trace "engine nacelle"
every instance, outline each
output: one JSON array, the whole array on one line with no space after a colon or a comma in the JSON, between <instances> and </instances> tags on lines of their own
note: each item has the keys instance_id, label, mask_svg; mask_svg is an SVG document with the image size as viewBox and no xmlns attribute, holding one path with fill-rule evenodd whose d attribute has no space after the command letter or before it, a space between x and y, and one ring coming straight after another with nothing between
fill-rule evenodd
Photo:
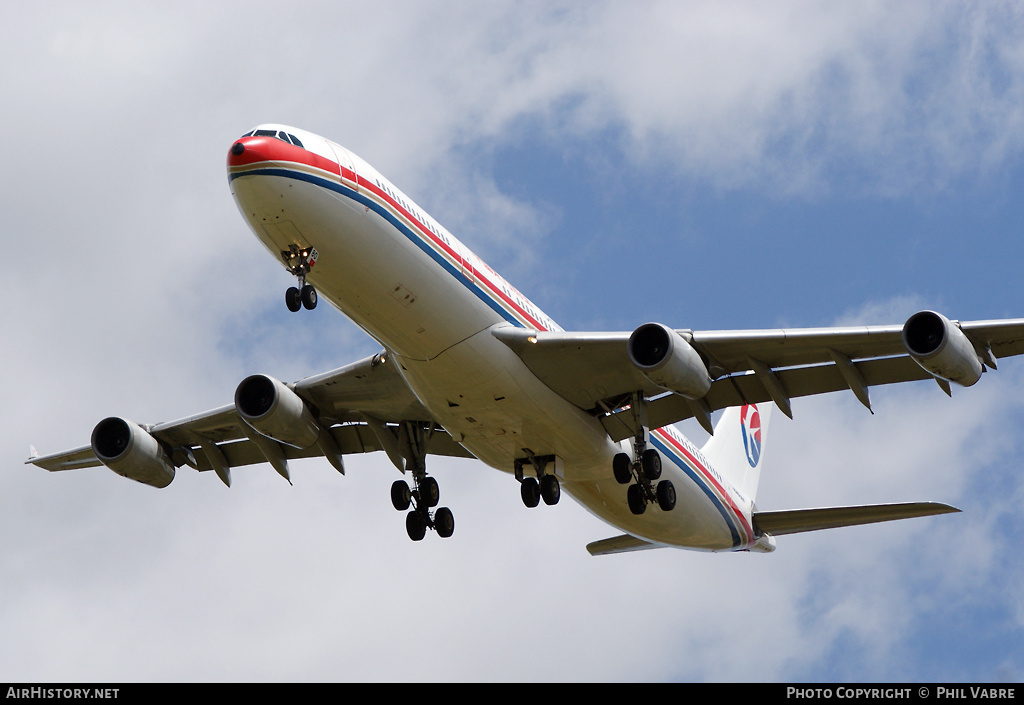
<instances>
[{"instance_id":1,"label":"engine nacelle","mask_svg":"<svg viewBox=\"0 0 1024 705\"><path fill-rule=\"evenodd\" d=\"M707 368L701 357L682 336L666 326L656 323L647 323L637 328L630 336L627 347L630 362L649 380L659 386L690 399L700 399L710 390L711 380Z\"/></svg>"},{"instance_id":2,"label":"engine nacelle","mask_svg":"<svg viewBox=\"0 0 1024 705\"><path fill-rule=\"evenodd\" d=\"M983 365L970 341L960 328L938 313L931 311L921 311L910 317L902 329L902 340L909 354L921 367L934 376L966 386L971 386L979 380L983 372Z\"/></svg>"},{"instance_id":3,"label":"engine nacelle","mask_svg":"<svg viewBox=\"0 0 1024 705\"><path fill-rule=\"evenodd\" d=\"M243 420L260 434L295 448L306 449L316 444L320 433L320 427L313 415L300 397L283 383L266 375L253 375L242 381L236 389L235 406Z\"/></svg>"},{"instance_id":4,"label":"engine nacelle","mask_svg":"<svg viewBox=\"0 0 1024 705\"><path fill-rule=\"evenodd\" d=\"M175 466L157 440L148 432L133 422L117 417L110 417L97 424L92 433L91 444L94 454L103 464L119 475L158 488L163 488L170 484L175 475Z\"/></svg>"}]
</instances>

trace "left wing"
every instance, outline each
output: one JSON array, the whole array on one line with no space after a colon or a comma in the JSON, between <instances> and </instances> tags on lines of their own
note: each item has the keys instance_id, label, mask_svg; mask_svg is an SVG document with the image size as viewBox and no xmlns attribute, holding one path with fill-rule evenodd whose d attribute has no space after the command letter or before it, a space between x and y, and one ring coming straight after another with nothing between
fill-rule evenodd
<instances>
[{"instance_id":1,"label":"left wing","mask_svg":"<svg viewBox=\"0 0 1024 705\"><path fill-rule=\"evenodd\" d=\"M282 476L289 478L287 460L323 456L340 472L344 472L342 455L384 450L404 473L406 457L414 453L467 457L474 457L437 425L405 383L388 355L381 353L342 368L286 385L264 376L249 377L236 391L236 403L170 422L143 426L115 417L104 420L94 429L92 445L52 455L33 457L26 462L54 472L106 464L120 474L162 488L172 480L175 468L186 464L200 471L213 470L229 486L231 468L269 461Z\"/></svg>"},{"instance_id":2,"label":"left wing","mask_svg":"<svg viewBox=\"0 0 1024 705\"><path fill-rule=\"evenodd\" d=\"M791 398L849 389L870 409L869 387L934 377L949 394L949 380L970 387L987 368L996 369L996 359L1024 353L1024 319L956 323L932 311L921 311L901 326L863 326L826 328L693 332L648 323L632 333L587 333L537 332L508 327L496 329L493 334L509 346L542 381L575 405L598 416L613 440L628 438L637 432L637 418L631 407L642 394L647 427L656 428L694 416L711 432L710 412L727 407L771 401L791 417Z\"/></svg>"}]
</instances>

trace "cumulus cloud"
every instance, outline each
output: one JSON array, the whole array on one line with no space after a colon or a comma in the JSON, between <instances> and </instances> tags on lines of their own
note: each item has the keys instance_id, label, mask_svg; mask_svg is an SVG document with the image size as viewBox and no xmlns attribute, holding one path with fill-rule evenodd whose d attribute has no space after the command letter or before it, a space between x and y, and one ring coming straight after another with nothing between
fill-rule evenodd
<instances>
[{"instance_id":1,"label":"cumulus cloud","mask_svg":"<svg viewBox=\"0 0 1024 705\"><path fill-rule=\"evenodd\" d=\"M280 305L287 276L247 232L230 199L223 164L230 141L259 121L301 124L353 148L429 209L510 278L535 263L515 247L525 241L571 269L580 240L548 241L570 219L549 194L504 191L500 171L515 147L592 151L599 176L612 181L617 163L648 173L784 198L819 199L847 186L895 198L940 190L965 177L998 178L1019 160L1022 93L1020 15L1012 6L983 4L691 4L399 2L330 6L260 3L143 7L127 4L18 6L0 10L0 86L8 97L0 190L5 215L0 352L4 390L2 552L0 675L9 680L739 679L904 677L875 653L916 660L930 620L974 591L1022 621L1020 599L1010 587L1022 568L1003 559L1019 539L1018 443L1020 374L1011 362L949 402L933 383L873 392L874 418L849 395L797 402L793 423L778 415L758 504L770 508L934 498L962 505L965 514L789 538L774 555L703 555L659 551L595 560L582 547L615 532L569 501L539 512L522 508L514 481L475 462L439 460L432 464L458 525L452 540L410 543L386 496L395 473L382 457L353 458L344 479L324 463L296 463L292 488L266 466L236 471L234 487L186 470L163 492L129 483L104 469L51 475L21 464L30 441L46 453L84 444L95 421L115 412L149 423L225 404L242 376L259 370L290 380L360 358L377 346L325 306L296 319ZM895 323L919 301L913 293L844 315L843 322ZM828 671L829 653L855 645L848 672ZM632 278L645 300L659 301L657 282ZM1021 667L1010 660L978 676L986 679ZM558 658L529 658L541 644ZM615 291L595 308L615 310ZM546 285L556 298L567 293L556 280Z\"/></svg>"}]
</instances>

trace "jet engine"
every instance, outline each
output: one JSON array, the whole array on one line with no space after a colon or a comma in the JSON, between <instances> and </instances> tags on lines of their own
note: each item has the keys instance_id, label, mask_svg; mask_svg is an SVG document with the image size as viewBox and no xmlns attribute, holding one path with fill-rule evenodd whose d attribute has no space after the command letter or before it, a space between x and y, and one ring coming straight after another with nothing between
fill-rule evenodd
<instances>
[{"instance_id":1,"label":"jet engine","mask_svg":"<svg viewBox=\"0 0 1024 705\"><path fill-rule=\"evenodd\" d=\"M243 420L260 434L295 448L306 449L316 444L320 434L320 426L302 399L282 382L266 375L253 375L242 381L235 391L235 406Z\"/></svg>"},{"instance_id":2,"label":"jet engine","mask_svg":"<svg viewBox=\"0 0 1024 705\"><path fill-rule=\"evenodd\" d=\"M157 440L148 432L136 424L118 417L110 417L97 424L92 433L91 444L94 454L103 464L119 475L158 488L163 488L170 484L175 475L175 466Z\"/></svg>"},{"instance_id":3,"label":"jet engine","mask_svg":"<svg viewBox=\"0 0 1024 705\"><path fill-rule=\"evenodd\" d=\"M630 336L627 346L628 356L633 365L649 380L655 384L690 399L700 399L710 390L711 380L707 368L701 357L681 335L666 326L656 323L647 323L637 328Z\"/></svg>"},{"instance_id":4,"label":"jet engine","mask_svg":"<svg viewBox=\"0 0 1024 705\"><path fill-rule=\"evenodd\" d=\"M924 370L937 377L954 382L966 387L977 383L983 372L983 365L971 342L959 327L940 314L932 311L921 311L909 317L902 330L902 340L909 354Z\"/></svg>"}]
</instances>

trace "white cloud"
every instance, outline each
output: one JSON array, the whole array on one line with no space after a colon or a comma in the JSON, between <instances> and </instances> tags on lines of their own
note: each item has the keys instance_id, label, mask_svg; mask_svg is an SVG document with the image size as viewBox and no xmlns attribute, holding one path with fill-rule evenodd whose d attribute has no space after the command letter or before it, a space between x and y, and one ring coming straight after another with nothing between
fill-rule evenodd
<instances>
[{"instance_id":1,"label":"white cloud","mask_svg":"<svg viewBox=\"0 0 1024 705\"><path fill-rule=\"evenodd\" d=\"M614 532L571 503L531 512L519 505L516 483L473 462L434 462L458 528L450 541L409 542L386 494L395 473L381 457L352 459L344 479L323 463L296 464L292 488L267 467L236 470L233 488L187 470L164 492L128 483L103 469L51 475L21 464L30 441L46 452L84 444L95 421L114 412L150 423L225 403L244 374L263 370L289 380L361 357L375 346L326 307L299 319L280 312L287 276L248 234L229 198L222 161L233 137L260 121L279 120L309 127L351 146L418 199L421 192L473 233L455 232L469 244L510 259L508 241L543 238L560 216L540 197L507 194L467 156L521 140L533 128L553 150L566 140L633 161L632 167L773 193L826 193L839 163L849 159L872 189L897 194L1012 165L1020 153L1021 81L1018 14L1005 7L940 5L750 5L411 3L327 7L249 3L162 10L124 5L0 10L0 86L8 97L0 190L5 219L0 354L4 363L3 486L0 633L0 676L9 680L774 679L811 675L841 639L888 654L909 646L887 623L919 629L942 599L956 602L975 590L1021 615L1020 599L1002 580L1022 570L1012 557L1021 487L1014 474L1020 377L1013 362L949 401L932 385L874 393L874 418L848 395L796 403L796 421L777 420L760 502L767 508L931 498L966 504L962 515L788 538L774 555L709 556L666 551L591 560L582 546ZM880 664L857 658L851 672L900 677ZM878 304L895 319L916 304L908 300ZM466 193L489 204L483 217L464 200ZM551 254L572 261L568 245L558 242Z\"/></svg>"}]
</instances>

